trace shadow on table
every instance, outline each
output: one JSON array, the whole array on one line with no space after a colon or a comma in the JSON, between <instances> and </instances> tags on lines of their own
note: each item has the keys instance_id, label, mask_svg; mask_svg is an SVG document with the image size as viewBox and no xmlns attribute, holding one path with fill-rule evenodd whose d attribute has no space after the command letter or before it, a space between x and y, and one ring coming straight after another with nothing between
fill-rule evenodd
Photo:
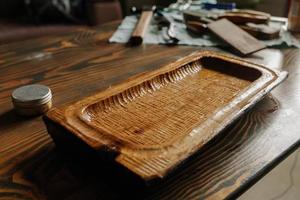
<instances>
[{"instance_id":1,"label":"shadow on table","mask_svg":"<svg viewBox=\"0 0 300 200\"><path fill-rule=\"evenodd\" d=\"M0 127L2 128L6 128L14 126L19 126L17 125L33 119L34 117L24 117L17 115L17 114L14 109L12 109L0 114Z\"/></svg>"}]
</instances>

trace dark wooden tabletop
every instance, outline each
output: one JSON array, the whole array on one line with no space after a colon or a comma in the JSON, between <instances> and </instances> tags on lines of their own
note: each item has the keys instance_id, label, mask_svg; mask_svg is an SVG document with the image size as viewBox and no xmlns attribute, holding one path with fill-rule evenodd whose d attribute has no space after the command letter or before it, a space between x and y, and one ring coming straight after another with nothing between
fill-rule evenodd
<instances>
[{"instance_id":1,"label":"dark wooden tabletop","mask_svg":"<svg viewBox=\"0 0 300 200\"><path fill-rule=\"evenodd\" d=\"M10 93L17 87L25 84L40 83L50 86L54 94L53 101L55 107L66 103L74 101L106 88L138 73L155 69L190 53L203 49L199 47L144 45L137 47L127 47L121 44L110 44L106 41L116 28L116 24L110 24L100 27L96 30L80 30L69 35L46 37L28 41L0 46L0 199L90 199L123 199L127 197L139 199L212 199L235 198L248 188L279 163L299 146L300 136L299 132L300 128L300 49L289 49L279 50L269 49L256 53L247 59L289 72L289 78L219 136L210 143L166 179L140 191L133 188L127 189L116 186L119 180L107 180L97 167L78 162L71 162L59 153L48 134L40 117L32 118L23 118L15 115L10 100Z\"/></svg>"}]
</instances>

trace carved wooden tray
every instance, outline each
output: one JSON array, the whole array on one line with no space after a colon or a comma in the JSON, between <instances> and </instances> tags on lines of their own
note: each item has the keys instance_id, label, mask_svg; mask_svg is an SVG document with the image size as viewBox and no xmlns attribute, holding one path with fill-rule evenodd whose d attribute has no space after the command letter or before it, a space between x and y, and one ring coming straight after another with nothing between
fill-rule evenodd
<instances>
[{"instance_id":1,"label":"carved wooden tray","mask_svg":"<svg viewBox=\"0 0 300 200\"><path fill-rule=\"evenodd\" d=\"M49 123L68 131L58 134L67 134L77 137L97 152L112 155L112 159L145 180L150 180L154 178L161 178L218 134L223 129L287 77L287 73L271 70L266 67L235 58L211 52L197 52L153 71L133 77L124 82L99 93L62 108L57 108L47 113L45 119L49 132L52 136L59 137Z\"/></svg>"}]
</instances>

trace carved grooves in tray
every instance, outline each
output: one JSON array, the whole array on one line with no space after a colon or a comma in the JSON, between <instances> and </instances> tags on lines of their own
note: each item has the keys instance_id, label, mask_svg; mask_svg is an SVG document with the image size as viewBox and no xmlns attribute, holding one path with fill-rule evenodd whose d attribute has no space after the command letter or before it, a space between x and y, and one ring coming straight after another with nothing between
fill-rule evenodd
<instances>
[{"instance_id":1,"label":"carved grooves in tray","mask_svg":"<svg viewBox=\"0 0 300 200\"><path fill-rule=\"evenodd\" d=\"M234 63L213 57L202 57L197 60L156 76L115 95L106 98L87 106L82 117L83 121L98 130L100 135L104 134L109 137L114 144L135 149L148 149L157 150L170 145L186 136L197 126L209 118L215 111L229 102L242 90L248 86L262 74L256 69L245 67L241 67L239 63Z\"/></svg>"},{"instance_id":2,"label":"carved grooves in tray","mask_svg":"<svg viewBox=\"0 0 300 200\"><path fill-rule=\"evenodd\" d=\"M88 112L92 110L105 111L109 112L113 107L119 105L125 107L129 103L136 99L145 95L149 93L152 93L160 89L170 83L174 83L185 78L186 77L195 74L201 70L201 66L198 60L171 71L164 74L159 75L152 79L144 82L138 85L128 89L118 94L105 99L98 102L89 107Z\"/></svg>"}]
</instances>

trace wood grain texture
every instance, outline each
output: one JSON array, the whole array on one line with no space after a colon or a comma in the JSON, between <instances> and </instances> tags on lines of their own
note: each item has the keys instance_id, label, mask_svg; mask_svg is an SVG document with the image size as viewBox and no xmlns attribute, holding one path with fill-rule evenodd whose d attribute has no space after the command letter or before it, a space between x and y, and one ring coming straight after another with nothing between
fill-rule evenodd
<instances>
[{"instance_id":1,"label":"wood grain texture","mask_svg":"<svg viewBox=\"0 0 300 200\"><path fill-rule=\"evenodd\" d=\"M148 45L132 48L117 44L108 44L107 40L118 24L103 25L98 30L85 30L69 35L43 38L7 45L0 46L0 171L0 199L92 199L124 199L126 195L133 199L216 199L233 198L250 186L299 146L299 130L300 90L299 86L300 78L300 51L296 49L290 49L282 51L274 50L264 50L249 57L250 61L261 63L280 70L285 70L289 72L289 78L262 101L231 126L219 137L207 145L178 171L164 181L145 190L136 190L127 186L117 187L117 181L108 178L98 169L103 166L69 159L58 153L44 126L40 117L34 118L22 118L15 115L10 102L10 95L14 88L28 83L41 83L50 86L54 95L53 100L54 106L61 106L91 95L136 74L156 69L161 66L199 49L194 47L179 46L171 47Z\"/></svg>"},{"instance_id":2,"label":"wood grain texture","mask_svg":"<svg viewBox=\"0 0 300 200\"><path fill-rule=\"evenodd\" d=\"M115 86L63 108L58 108L48 113L46 117L55 122L57 126L62 126L69 131L65 133L51 133L55 128L48 128L50 134L55 137L65 134L72 134L85 142L95 151L103 151L108 154L116 154L116 161L146 181L157 178L163 178L173 169L215 137L219 132L272 89L285 79L287 72L277 72L246 61L208 51L195 53L173 62L158 69L129 79ZM62 148L76 148L62 144Z\"/></svg>"}]
</instances>

